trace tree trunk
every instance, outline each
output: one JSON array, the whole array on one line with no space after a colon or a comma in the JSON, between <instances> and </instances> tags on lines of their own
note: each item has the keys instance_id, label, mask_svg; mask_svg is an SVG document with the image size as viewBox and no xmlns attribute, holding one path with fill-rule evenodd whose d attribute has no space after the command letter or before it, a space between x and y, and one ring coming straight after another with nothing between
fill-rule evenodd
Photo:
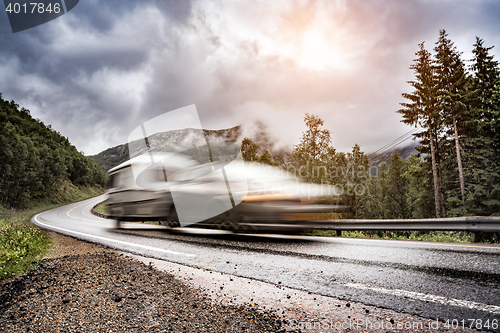
<instances>
[{"instance_id":1,"label":"tree trunk","mask_svg":"<svg viewBox=\"0 0 500 333\"><path fill-rule=\"evenodd\" d=\"M438 173L439 187L439 191L441 200L440 203L441 215L442 217L446 217L446 212L444 204L445 202L444 190L442 172L441 163L440 165L439 145L438 139L436 133L436 144L435 151L436 161Z\"/></svg>"},{"instance_id":2,"label":"tree trunk","mask_svg":"<svg viewBox=\"0 0 500 333\"><path fill-rule=\"evenodd\" d=\"M357 198L356 191L354 191L355 197L355 219L358 219L358 200Z\"/></svg>"},{"instance_id":3,"label":"tree trunk","mask_svg":"<svg viewBox=\"0 0 500 333\"><path fill-rule=\"evenodd\" d=\"M442 171L441 166L439 160L437 163L438 168L439 182L440 186L441 204L441 213L442 217L446 217L446 212L444 204L445 200L444 194L444 190L442 178Z\"/></svg>"},{"instance_id":4,"label":"tree trunk","mask_svg":"<svg viewBox=\"0 0 500 333\"><path fill-rule=\"evenodd\" d=\"M436 165L436 161L434 145L434 141L432 133L432 129L430 125L429 127L429 136L431 152L432 169L433 173L434 191L435 203L436 213L436 217L439 218L441 217L440 210L439 190L438 179L438 174Z\"/></svg>"},{"instance_id":5,"label":"tree trunk","mask_svg":"<svg viewBox=\"0 0 500 333\"><path fill-rule=\"evenodd\" d=\"M462 162L461 158L459 141L455 115L453 112L453 125L454 127L455 141L457 158L459 174L460 183L463 213L465 213L465 186L463 173Z\"/></svg>"}]
</instances>

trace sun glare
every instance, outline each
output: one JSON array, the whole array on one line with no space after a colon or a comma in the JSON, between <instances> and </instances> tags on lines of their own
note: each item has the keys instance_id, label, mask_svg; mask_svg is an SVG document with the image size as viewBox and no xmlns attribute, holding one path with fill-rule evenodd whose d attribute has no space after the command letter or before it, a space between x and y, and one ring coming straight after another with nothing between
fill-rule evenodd
<instances>
[{"instance_id":1,"label":"sun glare","mask_svg":"<svg viewBox=\"0 0 500 333\"><path fill-rule=\"evenodd\" d=\"M301 40L297 46L297 52L293 56L298 64L302 66L317 70L332 68L336 68L340 69L346 67L346 61L339 46L335 42L334 37L329 34L326 34L318 28L314 27L311 27L304 32Z\"/></svg>"},{"instance_id":2,"label":"sun glare","mask_svg":"<svg viewBox=\"0 0 500 333\"><path fill-rule=\"evenodd\" d=\"M331 22L325 22L321 20L318 22L308 22L308 24L293 27L288 31L283 31L282 38L271 38L261 45L266 45L265 49L265 53L278 55L292 60L298 65L305 68L319 71L332 69L345 70L349 67L349 53L348 49L343 47L345 36L341 30L337 29L335 25Z\"/></svg>"},{"instance_id":3,"label":"sun glare","mask_svg":"<svg viewBox=\"0 0 500 333\"><path fill-rule=\"evenodd\" d=\"M255 45L255 55L264 59L281 59L286 63L292 62L301 67L309 70L320 71L336 70L345 71L349 69L355 56L357 47L351 42L353 38L353 32L351 28L345 25L345 10L342 5L336 4L329 6L305 6L298 8L291 5L284 10L280 4L270 5L266 3L267 14L262 17L262 11L258 10L248 12L248 8L244 7L245 13L239 6L235 6L235 15L229 16L222 21L215 20L210 26L211 32L216 34L223 41L219 43L224 46L224 56L229 56L237 51L240 45ZM256 19L251 21L236 19L246 15Z\"/></svg>"},{"instance_id":4,"label":"sun glare","mask_svg":"<svg viewBox=\"0 0 500 333\"><path fill-rule=\"evenodd\" d=\"M269 55L278 55L284 58L288 58L292 60L298 65L305 68L319 71L333 69L346 70L349 66L349 56L348 51L342 48L342 44L334 34L324 32L320 29L316 27L311 27L285 40L264 38L259 41L262 53Z\"/></svg>"}]
</instances>

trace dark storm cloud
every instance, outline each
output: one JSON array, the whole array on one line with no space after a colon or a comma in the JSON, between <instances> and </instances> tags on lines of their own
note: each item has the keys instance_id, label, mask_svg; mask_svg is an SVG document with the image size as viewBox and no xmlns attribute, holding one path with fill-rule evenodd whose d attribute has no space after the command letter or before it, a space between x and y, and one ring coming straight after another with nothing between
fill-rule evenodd
<instances>
[{"instance_id":1,"label":"dark storm cloud","mask_svg":"<svg viewBox=\"0 0 500 333\"><path fill-rule=\"evenodd\" d=\"M0 80L0 90L6 98L16 100L20 105L32 108L32 114L57 128L81 149L91 148L88 138L101 136L107 143L126 118L126 113L130 111L131 102L126 91L120 93L109 91L109 85L103 85L103 81L115 75L123 75L125 80L130 80L130 74L142 70L156 44L161 38L151 17L147 17L148 13L160 13L153 18L159 25L164 18L178 25L184 24L190 13L190 1L154 1L109 0L105 1L82 1L69 13L59 19L33 29L14 34L11 33L5 13L0 13L2 20L0 38L0 68L2 68ZM143 24L150 26L149 31L141 30ZM124 29L129 29L126 36L120 35ZM134 82L129 82L128 86L133 86ZM100 126L94 124L100 121Z\"/></svg>"},{"instance_id":2,"label":"dark storm cloud","mask_svg":"<svg viewBox=\"0 0 500 333\"><path fill-rule=\"evenodd\" d=\"M60 75L72 75L74 71L83 71L87 73L91 73L103 67L114 67L127 69L145 61L148 49L134 48L134 43L145 36L130 36L130 45L126 48L103 48L99 50L85 50L78 54L60 54L58 58L51 50L56 44L61 42L60 32L55 24L43 26L39 29L32 29L22 33L12 34L6 33L0 34L0 42L1 48L0 53L1 57L15 57L19 59L22 70L32 73L39 72L41 76ZM158 5L164 15L181 23L189 16L190 1L161 1L107 0L105 1L83 1L78 5L77 10L74 14L74 20L67 20L69 27L75 30L85 30L85 34L79 36L84 44L86 38L103 39L115 25L143 7L154 5ZM148 17L142 18L147 21Z\"/></svg>"},{"instance_id":3,"label":"dark storm cloud","mask_svg":"<svg viewBox=\"0 0 500 333\"><path fill-rule=\"evenodd\" d=\"M68 14L45 25L13 35L4 21L0 22L0 89L4 96L30 108L35 116L51 124L85 152L95 153L110 146L125 142L129 132L141 123L164 112L195 103L203 125L212 128L228 127L258 119L264 121L272 133L289 145L297 141L303 129L304 112L319 114L333 133L335 148L348 149L356 142L368 151L377 149L408 130L395 112L402 101L401 93L410 91L406 81L414 78L410 67L419 42L425 41L427 49L432 50L440 29L446 29L461 51L470 53L476 35L485 39L485 45L500 45L498 17L500 6L497 2L477 1L363 1L359 0L268 3L253 2L183 1L83 0ZM323 16L327 16L324 31L329 38L339 37L338 54L348 58L348 65L318 70L304 67L297 58L280 52L298 39L305 29Z\"/></svg>"}]
</instances>

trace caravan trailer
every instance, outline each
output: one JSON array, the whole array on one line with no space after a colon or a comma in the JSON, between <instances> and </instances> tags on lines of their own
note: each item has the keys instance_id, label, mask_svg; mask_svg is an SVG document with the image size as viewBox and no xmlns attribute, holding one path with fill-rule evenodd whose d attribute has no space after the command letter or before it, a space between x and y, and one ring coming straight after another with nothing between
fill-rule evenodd
<instances>
[{"instance_id":1,"label":"caravan trailer","mask_svg":"<svg viewBox=\"0 0 500 333\"><path fill-rule=\"evenodd\" d=\"M180 154L156 153L147 153L133 158L109 170L108 191L108 198L107 203L110 216L117 221L117 226L119 226L121 221L140 221L161 220L168 221L174 215L173 202L170 192L167 187L168 177L178 171L193 166L196 162ZM177 226L174 222L173 226Z\"/></svg>"},{"instance_id":2,"label":"caravan trailer","mask_svg":"<svg viewBox=\"0 0 500 333\"><path fill-rule=\"evenodd\" d=\"M311 220L323 220L333 218L342 207L316 203L322 199L332 196L332 188L327 186L304 183L284 170L251 162L246 162L236 159L228 163L221 161L202 163L180 154L148 153L125 162L109 171L108 207L111 215L120 227L120 221L158 221L172 227L186 226L190 225L208 228L226 229L238 232L300 232L309 228Z\"/></svg>"}]
</instances>

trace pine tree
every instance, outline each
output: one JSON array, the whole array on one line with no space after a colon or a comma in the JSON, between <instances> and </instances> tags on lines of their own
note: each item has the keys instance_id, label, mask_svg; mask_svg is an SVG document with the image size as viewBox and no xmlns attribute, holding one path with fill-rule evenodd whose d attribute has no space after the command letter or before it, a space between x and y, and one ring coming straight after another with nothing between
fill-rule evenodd
<instances>
[{"instance_id":1,"label":"pine tree","mask_svg":"<svg viewBox=\"0 0 500 333\"><path fill-rule=\"evenodd\" d=\"M439 32L441 33L434 49L436 53L435 69L438 80L438 101L440 110L446 125L453 127L453 135L455 143L456 158L457 162L461 196L462 208L465 209L465 186L461 154L458 123L463 123L466 109L466 101L468 96L467 85L467 78L464 65L461 59L461 56L451 40L447 38L447 34L444 29Z\"/></svg>"},{"instance_id":2,"label":"pine tree","mask_svg":"<svg viewBox=\"0 0 500 333\"><path fill-rule=\"evenodd\" d=\"M499 91L500 75L499 64L489 52L494 47L485 47L482 39L477 37L474 45L471 69L472 73L472 89L475 95L470 99L469 118L469 133L466 144L467 145L466 158L468 165L467 179L470 185L468 203L469 209L473 214L482 215L490 215L496 213L500 210L500 139L499 135L500 115Z\"/></svg>"},{"instance_id":3,"label":"pine tree","mask_svg":"<svg viewBox=\"0 0 500 333\"><path fill-rule=\"evenodd\" d=\"M428 218L433 216L433 211L434 209L432 203L427 199L432 196L433 190L432 183L429 176L431 172L429 164L422 160L422 158L415 154L411 154L406 160L407 168L404 175L408 182L408 191L406 197L407 203L411 218Z\"/></svg>"},{"instance_id":4,"label":"pine tree","mask_svg":"<svg viewBox=\"0 0 500 333\"><path fill-rule=\"evenodd\" d=\"M369 162L367 155L361 150L359 145L355 144L352 149L351 153L347 154L348 161L347 186L349 187L349 191L354 197L355 218L358 218L358 208L359 204L358 199L360 195L364 195L366 189L364 184L368 178L368 174Z\"/></svg>"},{"instance_id":5,"label":"pine tree","mask_svg":"<svg viewBox=\"0 0 500 333\"><path fill-rule=\"evenodd\" d=\"M360 197L358 201L359 203L358 213L358 217L364 219L380 219L384 218L382 211L383 207L384 197L383 196L384 192L381 186L381 180L385 173L383 166L385 166L384 161L378 166L379 172L378 176L369 176L366 183L366 190L363 196Z\"/></svg>"},{"instance_id":6,"label":"pine tree","mask_svg":"<svg viewBox=\"0 0 500 333\"><path fill-rule=\"evenodd\" d=\"M402 96L410 101L409 103L400 103L404 107L396 112L403 115L403 123L410 125L419 126L426 130L427 137L427 142L421 142L422 145L428 144L430 150L433 178L436 217L441 217L441 210L440 187L438 177L438 168L436 158L436 148L437 139L441 126L438 104L438 84L433 63L431 58L431 54L425 49L424 42L419 45L419 51L416 53L417 57L409 68L414 70L416 80L407 82L414 88L414 92L410 93L403 93ZM417 134L416 137L422 137L422 134Z\"/></svg>"},{"instance_id":7,"label":"pine tree","mask_svg":"<svg viewBox=\"0 0 500 333\"><path fill-rule=\"evenodd\" d=\"M390 164L387 173L387 191L388 195L387 200L387 210L389 214L388 218L409 218L410 216L406 197L409 189L409 184L408 180L404 175L407 170L407 163L399 155L398 151L395 151L390 158Z\"/></svg>"}]
</instances>

